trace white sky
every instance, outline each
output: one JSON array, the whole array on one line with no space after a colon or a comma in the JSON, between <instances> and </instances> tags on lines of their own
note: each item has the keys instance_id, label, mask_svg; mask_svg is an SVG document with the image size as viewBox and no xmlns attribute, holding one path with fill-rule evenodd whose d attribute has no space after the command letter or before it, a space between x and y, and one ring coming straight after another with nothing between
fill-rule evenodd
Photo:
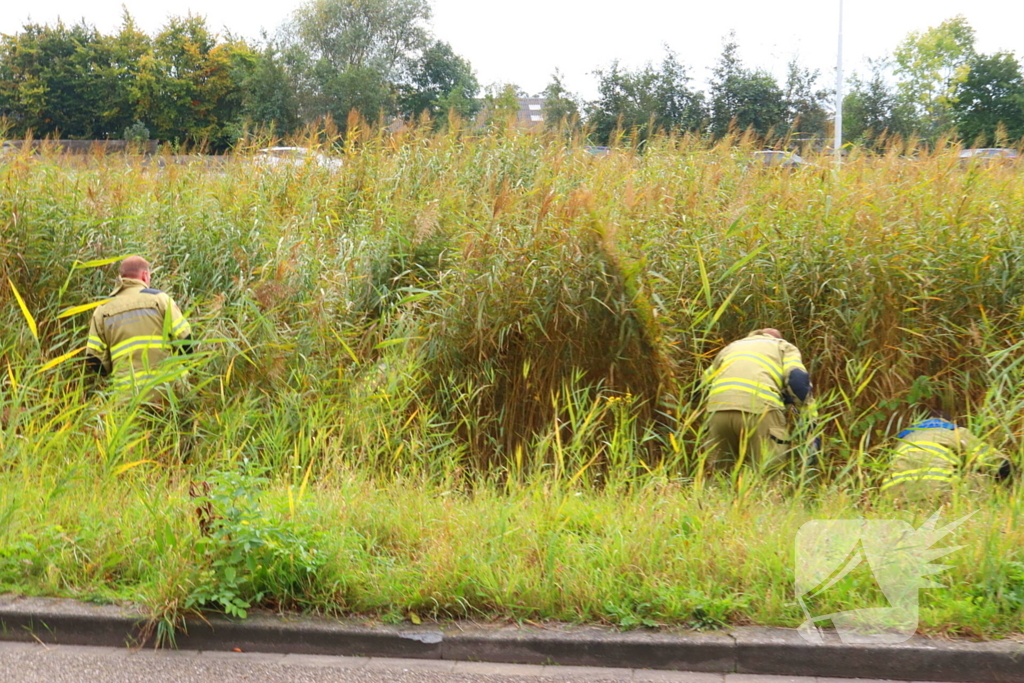
<instances>
[{"instance_id":1,"label":"white sky","mask_svg":"<svg viewBox=\"0 0 1024 683\"><path fill-rule=\"evenodd\" d=\"M630 69L661 59L665 44L677 53L697 86L704 87L728 31L735 30L741 58L747 67L764 67L783 79L786 64L795 56L801 65L822 71L821 85L833 87L838 28L838 0L714 1L673 0L519 0L510 2L481 0L432 0L434 34L471 62L481 84L514 82L532 95L544 88L555 68L562 70L566 87L589 99L596 95L595 69L608 67L614 58ZM1024 58L1024 3L1019 0L844 0L844 72L867 72L866 59L889 53L909 32L922 30L962 13L975 30L980 52L1011 51ZM262 27L272 34L303 0L36 0L23 4L8 0L0 14L0 33L17 33L25 22L54 23L58 17L71 24L83 18L106 34L115 31L124 5L144 31L154 34L171 15L203 14L212 30L257 38Z\"/></svg>"}]
</instances>

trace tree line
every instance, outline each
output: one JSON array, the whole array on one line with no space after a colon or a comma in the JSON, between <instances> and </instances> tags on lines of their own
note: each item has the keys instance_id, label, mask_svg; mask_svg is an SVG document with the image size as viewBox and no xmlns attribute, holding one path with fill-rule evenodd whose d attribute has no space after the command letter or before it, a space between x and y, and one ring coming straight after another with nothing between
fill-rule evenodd
<instances>
[{"instance_id":1,"label":"tree line","mask_svg":"<svg viewBox=\"0 0 1024 683\"><path fill-rule=\"evenodd\" d=\"M25 25L20 33L0 36L0 131L15 138L27 135L88 139L148 139L227 150L249 130L284 136L329 119L342 128L353 110L369 121L428 119L440 127L452 114L467 120L482 110L510 113L523 92L512 84L496 84L482 90L470 62L432 34L428 0L309 0L273 35L256 42L213 33L200 16L175 17L153 36L141 32L126 10L119 31L107 36L88 24ZM688 70L667 47L662 62L630 70L616 61L596 72L597 98L586 102L568 90L557 70L542 93L546 127L585 131L591 142L604 145L621 133L640 141L656 130L688 132L719 138L731 132L750 131L766 141L783 138L826 145L831 135L833 90L823 85L820 73L790 62L783 82L764 69L745 66L733 35L727 36L706 88L696 86ZM1024 79L1018 59L1010 52L977 53L974 31L961 15L924 31L909 34L890 55L871 61L869 74L850 77L844 99L844 140L880 147L894 136L932 142L951 135L978 146L1011 144L1024 137Z\"/></svg>"}]
</instances>

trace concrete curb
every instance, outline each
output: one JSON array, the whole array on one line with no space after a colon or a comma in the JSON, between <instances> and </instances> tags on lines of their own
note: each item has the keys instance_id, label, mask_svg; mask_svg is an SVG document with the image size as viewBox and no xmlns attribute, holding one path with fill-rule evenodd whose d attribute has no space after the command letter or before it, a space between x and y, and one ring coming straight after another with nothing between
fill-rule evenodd
<instances>
[{"instance_id":1,"label":"concrete curb","mask_svg":"<svg viewBox=\"0 0 1024 683\"><path fill-rule=\"evenodd\" d=\"M245 622L233 621L218 615L189 620L175 644L183 649L406 658L659 669L701 672L763 674L976 683L1024 683L1024 644L1006 641L979 643L919 638L897 645L847 645L837 642L815 645L803 641L793 629L740 628L726 634L622 632L596 627L523 628L467 626L368 626L355 621L254 612ZM99 646L140 646L152 644L152 635L143 640L144 615L139 609L48 598L24 598L0 595L0 640Z\"/></svg>"}]
</instances>

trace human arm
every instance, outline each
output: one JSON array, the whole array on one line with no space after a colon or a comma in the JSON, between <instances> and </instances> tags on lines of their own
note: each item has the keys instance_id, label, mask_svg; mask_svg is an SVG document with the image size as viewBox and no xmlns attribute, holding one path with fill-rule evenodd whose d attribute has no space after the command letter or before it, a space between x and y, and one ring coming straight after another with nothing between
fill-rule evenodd
<instances>
[{"instance_id":1,"label":"human arm","mask_svg":"<svg viewBox=\"0 0 1024 683\"><path fill-rule=\"evenodd\" d=\"M958 426L958 439L964 455L965 469L970 470L976 470L993 476L998 480L1004 480L1010 478L1013 473L1012 463L1008 456L990 445L967 429Z\"/></svg>"},{"instance_id":2,"label":"human arm","mask_svg":"<svg viewBox=\"0 0 1024 683\"><path fill-rule=\"evenodd\" d=\"M168 338L172 340L176 351L183 354L191 354L194 350L195 343L192 337L191 326L175 302L167 295L165 301L165 328Z\"/></svg>"},{"instance_id":3,"label":"human arm","mask_svg":"<svg viewBox=\"0 0 1024 683\"><path fill-rule=\"evenodd\" d=\"M781 341L780 346L783 374L783 383L782 390L784 402L803 408L811 403L812 385L809 375L803 363L801 353L794 345Z\"/></svg>"},{"instance_id":4,"label":"human arm","mask_svg":"<svg viewBox=\"0 0 1024 683\"><path fill-rule=\"evenodd\" d=\"M705 369L697 386L697 393L706 397L709 389L716 378L722 372L722 360L726 347L718 351L713 360L712 364Z\"/></svg>"},{"instance_id":5,"label":"human arm","mask_svg":"<svg viewBox=\"0 0 1024 683\"><path fill-rule=\"evenodd\" d=\"M103 331L102 319L94 315L90 323L90 328L86 346L86 369L105 377L109 375L112 369L112 364L109 346L106 341Z\"/></svg>"}]
</instances>

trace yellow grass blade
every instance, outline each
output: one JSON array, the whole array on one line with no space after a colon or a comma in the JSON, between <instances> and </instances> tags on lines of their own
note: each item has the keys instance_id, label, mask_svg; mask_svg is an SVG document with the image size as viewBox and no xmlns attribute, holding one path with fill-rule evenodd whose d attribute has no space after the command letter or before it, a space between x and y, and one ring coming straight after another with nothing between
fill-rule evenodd
<instances>
[{"instance_id":1,"label":"yellow grass blade","mask_svg":"<svg viewBox=\"0 0 1024 683\"><path fill-rule=\"evenodd\" d=\"M143 459L133 462L124 464L115 469L113 473L116 476L120 475L127 471L140 465L147 464L147 463L159 465L157 461L150 459Z\"/></svg>"},{"instance_id":2,"label":"yellow grass blade","mask_svg":"<svg viewBox=\"0 0 1024 683\"><path fill-rule=\"evenodd\" d=\"M90 310L97 307L110 300L111 299L104 299L89 303L77 306L64 310L55 317L59 319L67 318L82 312Z\"/></svg>"},{"instance_id":3,"label":"yellow grass blade","mask_svg":"<svg viewBox=\"0 0 1024 683\"><path fill-rule=\"evenodd\" d=\"M44 372L57 366L85 350L85 346L70 352L62 355L46 363L39 368L38 372Z\"/></svg>"},{"instance_id":4,"label":"yellow grass blade","mask_svg":"<svg viewBox=\"0 0 1024 683\"><path fill-rule=\"evenodd\" d=\"M18 303L34 338L38 341L38 332L36 323L19 292L12 281L9 279L8 281Z\"/></svg>"},{"instance_id":5,"label":"yellow grass blade","mask_svg":"<svg viewBox=\"0 0 1024 683\"><path fill-rule=\"evenodd\" d=\"M334 337L342 346L344 350L352 360L353 362L358 364L359 360L353 351L350 347L344 340L333 328L328 328L330 332Z\"/></svg>"},{"instance_id":6,"label":"yellow grass blade","mask_svg":"<svg viewBox=\"0 0 1024 683\"><path fill-rule=\"evenodd\" d=\"M336 335L335 335L345 351L354 363L359 363L358 358L354 352L345 341Z\"/></svg>"},{"instance_id":7,"label":"yellow grass blade","mask_svg":"<svg viewBox=\"0 0 1024 683\"><path fill-rule=\"evenodd\" d=\"M406 337L390 339L379 343L374 346L375 350L381 349L400 344L413 340L421 339L423 337L416 336L411 337Z\"/></svg>"},{"instance_id":8,"label":"yellow grass blade","mask_svg":"<svg viewBox=\"0 0 1024 683\"><path fill-rule=\"evenodd\" d=\"M695 245L698 265L701 283L701 288L705 298L708 308L710 308L713 304L712 292L706 265L703 258L702 252L699 245Z\"/></svg>"},{"instance_id":9,"label":"yellow grass blade","mask_svg":"<svg viewBox=\"0 0 1024 683\"><path fill-rule=\"evenodd\" d=\"M311 458L304 474L297 497L298 502L301 502L306 492L314 460Z\"/></svg>"},{"instance_id":10,"label":"yellow grass blade","mask_svg":"<svg viewBox=\"0 0 1024 683\"><path fill-rule=\"evenodd\" d=\"M570 488L582 477L586 470L590 468L597 460L601 454L599 450L595 455L572 476L567 484L567 488Z\"/></svg>"},{"instance_id":11,"label":"yellow grass blade","mask_svg":"<svg viewBox=\"0 0 1024 683\"><path fill-rule=\"evenodd\" d=\"M93 260L85 262L80 262L76 261L73 266L73 268L88 268L99 267L123 260L127 256L119 256L103 259Z\"/></svg>"}]
</instances>

